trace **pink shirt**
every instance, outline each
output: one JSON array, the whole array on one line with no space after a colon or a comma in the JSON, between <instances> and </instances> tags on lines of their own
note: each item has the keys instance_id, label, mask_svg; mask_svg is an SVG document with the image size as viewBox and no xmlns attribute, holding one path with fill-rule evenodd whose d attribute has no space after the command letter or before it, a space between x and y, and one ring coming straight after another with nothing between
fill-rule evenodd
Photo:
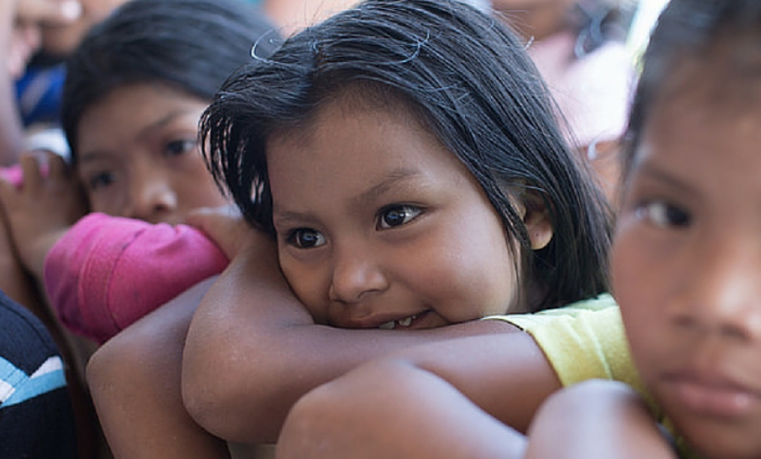
<instances>
[{"instance_id":1,"label":"pink shirt","mask_svg":"<svg viewBox=\"0 0 761 459\"><path fill-rule=\"evenodd\" d=\"M62 323L74 332L92 338L101 343L198 282L219 273L228 265L229 261L218 246L197 229L184 225L152 224L139 220L108 216L100 213L92 213L81 219L55 245L45 258L44 283L51 305Z\"/></svg>"}]
</instances>

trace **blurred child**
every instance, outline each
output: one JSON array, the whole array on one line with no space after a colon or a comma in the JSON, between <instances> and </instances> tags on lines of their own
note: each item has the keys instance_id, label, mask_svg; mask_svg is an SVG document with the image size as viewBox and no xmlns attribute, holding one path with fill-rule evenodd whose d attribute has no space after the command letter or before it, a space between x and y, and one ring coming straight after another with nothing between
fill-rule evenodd
<instances>
[{"instance_id":1,"label":"blurred child","mask_svg":"<svg viewBox=\"0 0 761 459\"><path fill-rule=\"evenodd\" d=\"M508 30L483 13L459 2L370 0L291 37L268 59L237 72L225 85L203 119L211 166L255 229L242 240L246 246L204 299L186 336L176 323L172 340L154 332L170 310L162 308L114 338L98 351L88 370L101 413L114 426L132 425L167 414L160 402L172 397L170 380L163 384L145 367L181 370L185 404L198 422L216 436L244 443L273 442L290 405L304 392L377 355L414 344L470 334L499 333L513 329L504 323L475 320L487 315L536 311L594 298L607 290L605 261L608 222L604 199L564 140L554 118L545 87L518 39ZM121 444L146 444L132 430L120 429ZM215 237L222 245L232 237Z\"/></svg>"},{"instance_id":2,"label":"blurred child","mask_svg":"<svg viewBox=\"0 0 761 459\"><path fill-rule=\"evenodd\" d=\"M520 434L526 427L510 419L522 405L513 382L523 369L504 351L502 339L471 338L414 350L408 356L367 366L306 396L295 408L284 429L279 457L383 457L675 458L686 457L755 459L761 456L761 361L761 308L758 303L761 243L758 238L761 157L756 146L761 140L761 95L759 91L761 4L752 0L672 0L661 16L648 47L628 129L622 206L612 252L613 284L631 349L631 357L597 346L611 357L598 362L597 378L636 364L638 396L632 389L611 381L592 381L559 392L548 400L532 423L527 439ZM564 324L574 341L582 341L605 311ZM559 362L564 352L543 329L532 331L550 361ZM574 365L591 369L592 358L578 352ZM308 445L319 437L320 449ZM549 328L560 330L558 319Z\"/></svg>"},{"instance_id":3,"label":"blurred child","mask_svg":"<svg viewBox=\"0 0 761 459\"><path fill-rule=\"evenodd\" d=\"M181 224L193 209L227 204L209 174L197 147L198 118L227 75L251 58L252 48L266 56L275 45L262 37L272 32L270 24L248 6L237 1L213 2L206 0L138 0L117 10L110 18L93 29L69 61L62 119L71 148L74 174L69 174L59 157L49 156L47 174L41 174L37 159L31 156L21 158L25 181L21 188L5 185L1 190L17 249L26 267L44 282L52 306L63 323L74 332L102 342L195 283L221 271L228 263L223 253L199 231ZM90 213L73 224L83 213L78 184L82 184ZM205 39L199 43L197 33L204 33Z\"/></svg>"}]
</instances>

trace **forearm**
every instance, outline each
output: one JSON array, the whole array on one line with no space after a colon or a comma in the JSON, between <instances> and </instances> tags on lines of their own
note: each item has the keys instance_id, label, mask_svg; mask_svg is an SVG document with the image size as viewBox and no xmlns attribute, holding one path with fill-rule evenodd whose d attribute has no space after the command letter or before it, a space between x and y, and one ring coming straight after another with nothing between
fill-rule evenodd
<instances>
[{"instance_id":1,"label":"forearm","mask_svg":"<svg viewBox=\"0 0 761 459\"><path fill-rule=\"evenodd\" d=\"M231 264L203 301L194 318L188 335L183 364L183 397L190 412L201 425L222 438L245 443L267 443L275 441L288 411L296 400L310 390L345 373L359 364L393 351L414 345L467 335L502 332L512 328L503 322L481 321L434 330L406 332L390 330L349 330L315 325L308 313L293 295L279 273L236 259Z\"/></svg>"},{"instance_id":2,"label":"forearm","mask_svg":"<svg viewBox=\"0 0 761 459\"><path fill-rule=\"evenodd\" d=\"M278 443L278 457L285 459L350 459L361 457L366 459L407 458L421 459L446 457L450 459L465 458L481 459L492 458L508 459L522 457L526 441L524 436L485 413L445 381L426 371L394 360L387 360L363 366L336 380L309 393L296 404L287 419Z\"/></svg>"},{"instance_id":3,"label":"forearm","mask_svg":"<svg viewBox=\"0 0 761 459\"><path fill-rule=\"evenodd\" d=\"M15 87L15 81L8 68L8 55L11 45L11 34L14 28L16 9L16 0L6 0L0 3L0 53L0 90L0 98L3 102L0 106L0 165L5 166L15 163L23 147L24 136L22 123L17 109Z\"/></svg>"},{"instance_id":4,"label":"forearm","mask_svg":"<svg viewBox=\"0 0 761 459\"><path fill-rule=\"evenodd\" d=\"M212 436L195 424L184 409L179 389L184 338L193 313L202 295L213 281L213 278L198 284L128 328L101 347L92 357L87 368L88 381L101 424L115 458L229 458L225 443Z\"/></svg>"},{"instance_id":5,"label":"forearm","mask_svg":"<svg viewBox=\"0 0 761 459\"><path fill-rule=\"evenodd\" d=\"M645 404L633 390L620 383L608 381L588 381L568 388L551 396L538 412L529 432L529 445L527 449L526 459L586 459L590 458L623 459L676 459L676 455L660 433Z\"/></svg>"}]
</instances>

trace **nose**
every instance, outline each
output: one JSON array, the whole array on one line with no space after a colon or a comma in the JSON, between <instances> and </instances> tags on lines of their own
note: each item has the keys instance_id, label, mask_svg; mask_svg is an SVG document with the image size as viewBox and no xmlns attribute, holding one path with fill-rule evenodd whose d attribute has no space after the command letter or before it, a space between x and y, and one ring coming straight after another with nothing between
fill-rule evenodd
<instances>
[{"instance_id":1,"label":"nose","mask_svg":"<svg viewBox=\"0 0 761 459\"><path fill-rule=\"evenodd\" d=\"M700 245L695 251L696 258L690 258L685 267L688 274L678 287L681 291L680 299L668 310L667 317L680 328L701 333L742 340L744 341L761 339L761 247L758 243L729 234L715 243L708 242Z\"/></svg>"},{"instance_id":2,"label":"nose","mask_svg":"<svg viewBox=\"0 0 761 459\"><path fill-rule=\"evenodd\" d=\"M333 268L329 294L330 300L346 304L356 304L363 300L366 296L381 293L389 286L388 281L380 262L368 251L362 251L353 246L334 251L333 258Z\"/></svg>"},{"instance_id":3,"label":"nose","mask_svg":"<svg viewBox=\"0 0 761 459\"><path fill-rule=\"evenodd\" d=\"M164 222L169 222L171 216L178 210L178 197L170 182L159 172L146 170L138 174L132 179L130 184L129 201L126 216L143 220L153 223Z\"/></svg>"}]
</instances>

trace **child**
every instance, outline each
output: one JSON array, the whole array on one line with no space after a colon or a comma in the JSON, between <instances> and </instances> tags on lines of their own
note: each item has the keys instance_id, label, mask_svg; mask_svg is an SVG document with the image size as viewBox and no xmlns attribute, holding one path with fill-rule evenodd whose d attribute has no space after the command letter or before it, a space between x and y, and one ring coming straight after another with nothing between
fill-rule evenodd
<instances>
[{"instance_id":1,"label":"child","mask_svg":"<svg viewBox=\"0 0 761 459\"><path fill-rule=\"evenodd\" d=\"M214 173L225 184L248 220L260 229L248 236L249 243L214 286L194 316L183 353L184 333L177 333L172 342L152 332L156 322L141 320L100 349L87 369L103 419L116 426L166 414L157 407L170 396L171 383L163 384L144 367L181 370L186 406L204 428L225 439L248 443L274 442L290 405L304 392L370 358L395 349L466 334L499 333L513 328L503 323L476 320L486 315L534 311L591 299L606 291L607 215L603 198L568 148L554 120L546 90L519 41L507 29L476 9L458 2L371 0L289 38L271 58L234 74L220 92L202 122ZM114 429L121 444L144 444L132 431ZM145 319L166 318L170 310L163 308ZM171 352L184 358L182 367L165 354Z\"/></svg>"},{"instance_id":2,"label":"child","mask_svg":"<svg viewBox=\"0 0 761 459\"><path fill-rule=\"evenodd\" d=\"M69 177L60 158L49 157L49 171L43 178L33 157L27 156L20 162L27 182L19 189L9 186L2 187L2 196L20 256L29 270L44 281L50 302L62 322L73 332L102 342L195 283L222 271L229 260L203 233L181 224L195 208L227 204L208 173L197 147L197 125L201 113L226 77L236 68L251 59L252 45L260 56L267 56L275 44L262 38L273 31L262 16L236 0L213 2L209 0L137 0L116 10L110 18L94 28L68 62L68 76L64 92L63 124L72 150L72 161L77 177ZM82 213L77 184L81 181L91 214L69 227ZM203 32L205 39L199 41L197 34Z\"/></svg>"},{"instance_id":3,"label":"child","mask_svg":"<svg viewBox=\"0 0 761 459\"><path fill-rule=\"evenodd\" d=\"M662 458L668 457L761 458L761 361L761 310L759 306L758 175L761 165L756 145L760 142L761 102L759 91L761 4L752 0L672 0L664 11L650 41L628 129L622 207L612 251L613 283L631 348L631 361L625 354L606 361L608 371L620 366L636 367L650 399L637 397L631 389L610 381L592 381L557 393L541 408L526 439L511 427L526 427L510 423L508 410L521 408L508 376L486 368L506 367L500 341L475 338L415 350L415 355L370 365L307 396L297 404L284 428L279 457L376 457L549 457ZM558 358L559 350L544 346L548 336L535 335L550 359ZM658 420L674 435L676 451L655 425ZM585 332L580 324L565 324L580 336ZM308 445L319 437L320 449ZM588 363L579 353L576 365ZM452 348L456 354L441 354Z\"/></svg>"}]
</instances>

